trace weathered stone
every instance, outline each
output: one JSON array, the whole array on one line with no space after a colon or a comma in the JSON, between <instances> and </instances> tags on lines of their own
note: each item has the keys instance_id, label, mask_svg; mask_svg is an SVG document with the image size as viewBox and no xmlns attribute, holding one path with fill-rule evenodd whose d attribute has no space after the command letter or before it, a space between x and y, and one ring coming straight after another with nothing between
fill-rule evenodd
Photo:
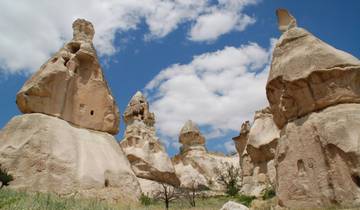
<instances>
[{"instance_id":1,"label":"weathered stone","mask_svg":"<svg viewBox=\"0 0 360 210\"><path fill-rule=\"evenodd\" d=\"M69 42L44 64L24 85L18 93L16 101L21 112L26 113L42 113L61 118L78 126L84 128L107 132L111 134L118 134L119 120L119 112L117 106L103 75L92 41L94 34L94 29L91 23L82 19L78 19L73 24L73 39Z\"/></svg>"},{"instance_id":2,"label":"weathered stone","mask_svg":"<svg viewBox=\"0 0 360 210\"><path fill-rule=\"evenodd\" d=\"M178 186L180 182L176 175L175 170L170 159L163 146L156 135L155 126L154 128L155 119L154 114L150 112L148 102L141 92L137 92L132 98L128 105L124 114L124 118L126 126L124 139L120 143L121 146L131 164L131 166L137 177L143 178Z\"/></svg>"},{"instance_id":3,"label":"weathered stone","mask_svg":"<svg viewBox=\"0 0 360 210\"><path fill-rule=\"evenodd\" d=\"M242 125L241 127L239 136L233 138L234 143L235 141L235 146L237 151L239 155L240 158L246 147L248 139L248 135L250 131L250 123L249 121L245 121Z\"/></svg>"},{"instance_id":4,"label":"weathered stone","mask_svg":"<svg viewBox=\"0 0 360 210\"><path fill-rule=\"evenodd\" d=\"M329 107L320 112L313 112L303 117L288 123L283 129L279 143L276 156L277 180L277 194L279 198L279 205L294 208L310 208L327 206L338 204L350 204L355 205L360 203L360 152L359 148L360 124L360 104L342 104Z\"/></svg>"},{"instance_id":5,"label":"weathered stone","mask_svg":"<svg viewBox=\"0 0 360 210\"><path fill-rule=\"evenodd\" d=\"M218 175L218 171L224 170L224 168L231 165L238 166L238 156L226 156L222 154L208 152L205 146L205 138L204 138L196 124L191 121L187 121L181 130L179 137L179 141L182 145L180 150L180 154L176 155L172 160L176 170L176 172L181 181L181 185L185 187L190 188L195 179L199 185L205 186L213 190L219 191L223 191L224 187L217 181Z\"/></svg>"},{"instance_id":6,"label":"weathered stone","mask_svg":"<svg viewBox=\"0 0 360 210\"><path fill-rule=\"evenodd\" d=\"M275 185L275 180L276 172L274 164L275 151L276 149L278 139L280 136L280 131L275 124L269 108L264 109L256 112L255 115L253 124L251 127L248 121L244 123L239 137L235 137L234 139L236 143L241 142L242 144L246 143L246 146L242 145L241 148L240 165L241 169L242 181L241 193L253 196L260 196L263 191L271 185Z\"/></svg>"},{"instance_id":7,"label":"weathered stone","mask_svg":"<svg viewBox=\"0 0 360 210\"><path fill-rule=\"evenodd\" d=\"M64 120L54 117L38 113L15 116L0 132L0 162L1 166L8 170L9 174L13 175L14 179L10 184L10 188L40 192L50 192L62 195L78 195L86 197L92 197L114 201L122 200L125 201L136 201L140 194L140 187L128 161L112 135L105 133L74 127Z\"/></svg>"},{"instance_id":8,"label":"weathered stone","mask_svg":"<svg viewBox=\"0 0 360 210\"><path fill-rule=\"evenodd\" d=\"M184 125L181 130L179 136L179 142L183 145L179 148L181 153L185 153L191 150L193 150L206 151L205 144L205 139L201 133L197 125L190 120L188 120Z\"/></svg>"},{"instance_id":9,"label":"weathered stone","mask_svg":"<svg viewBox=\"0 0 360 210\"><path fill-rule=\"evenodd\" d=\"M329 106L344 103L360 103L360 61L353 56L345 52L336 49L317 38L307 31L292 23L296 22L284 9L277 12L279 16L279 28L284 32L278 41L274 50L271 68L266 88L267 96L275 122L279 128L282 128L287 122L306 115L306 114L323 109Z\"/></svg>"},{"instance_id":10,"label":"weathered stone","mask_svg":"<svg viewBox=\"0 0 360 210\"><path fill-rule=\"evenodd\" d=\"M249 210L249 208L243 205L232 201L228 201L228 202L224 204L222 208L219 210Z\"/></svg>"}]
</instances>

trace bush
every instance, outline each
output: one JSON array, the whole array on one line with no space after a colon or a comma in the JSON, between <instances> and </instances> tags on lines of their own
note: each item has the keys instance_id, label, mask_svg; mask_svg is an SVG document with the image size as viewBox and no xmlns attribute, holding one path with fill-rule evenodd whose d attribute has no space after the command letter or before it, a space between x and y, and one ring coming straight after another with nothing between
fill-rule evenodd
<instances>
[{"instance_id":1,"label":"bush","mask_svg":"<svg viewBox=\"0 0 360 210\"><path fill-rule=\"evenodd\" d=\"M262 198L263 200L267 200L272 198L276 196L276 194L275 190L272 186L267 188L263 191L262 196Z\"/></svg>"},{"instance_id":2,"label":"bush","mask_svg":"<svg viewBox=\"0 0 360 210\"><path fill-rule=\"evenodd\" d=\"M255 196L239 195L237 196L236 197L236 201L248 207L250 207L251 203L255 198L256 200L256 197Z\"/></svg>"},{"instance_id":3,"label":"bush","mask_svg":"<svg viewBox=\"0 0 360 210\"><path fill-rule=\"evenodd\" d=\"M147 206L151 205L152 201L152 199L148 196L142 193L139 199L141 204L145 206Z\"/></svg>"},{"instance_id":4,"label":"bush","mask_svg":"<svg viewBox=\"0 0 360 210\"><path fill-rule=\"evenodd\" d=\"M6 170L0 167L0 183L1 181L0 185L1 184L0 188L2 188L3 186L7 186L9 185L9 181L10 183L13 179L13 176L9 174L8 173Z\"/></svg>"},{"instance_id":5,"label":"bush","mask_svg":"<svg viewBox=\"0 0 360 210\"><path fill-rule=\"evenodd\" d=\"M239 184L238 186L239 176L240 178L239 168L238 168L233 165L225 164L226 165L222 167L224 168L218 168L214 171L217 175L217 181L226 187L226 189L225 193L230 196L233 196L237 195L240 189Z\"/></svg>"}]
</instances>

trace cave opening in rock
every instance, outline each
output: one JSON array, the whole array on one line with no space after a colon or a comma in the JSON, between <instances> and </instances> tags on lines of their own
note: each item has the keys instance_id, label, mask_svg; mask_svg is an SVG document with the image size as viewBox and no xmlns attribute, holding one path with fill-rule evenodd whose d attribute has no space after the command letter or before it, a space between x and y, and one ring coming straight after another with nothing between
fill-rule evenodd
<instances>
[{"instance_id":1,"label":"cave opening in rock","mask_svg":"<svg viewBox=\"0 0 360 210\"><path fill-rule=\"evenodd\" d=\"M105 179L104 184L105 187L108 187L109 185L109 180L107 179Z\"/></svg>"},{"instance_id":2,"label":"cave opening in rock","mask_svg":"<svg viewBox=\"0 0 360 210\"><path fill-rule=\"evenodd\" d=\"M94 110L91 110L90 113L90 115L94 115Z\"/></svg>"},{"instance_id":3,"label":"cave opening in rock","mask_svg":"<svg viewBox=\"0 0 360 210\"><path fill-rule=\"evenodd\" d=\"M74 42L69 44L69 48L70 52L74 54L75 53L78 51L79 51L80 47L80 43Z\"/></svg>"},{"instance_id":4,"label":"cave opening in rock","mask_svg":"<svg viewBox=\"0 0 360 210\"><path fill-rule=\"evenodd\" d=\"M354 174L351 176L354 183L359 187L360 187L360 176Z\"/></svg>"}]
</instances>

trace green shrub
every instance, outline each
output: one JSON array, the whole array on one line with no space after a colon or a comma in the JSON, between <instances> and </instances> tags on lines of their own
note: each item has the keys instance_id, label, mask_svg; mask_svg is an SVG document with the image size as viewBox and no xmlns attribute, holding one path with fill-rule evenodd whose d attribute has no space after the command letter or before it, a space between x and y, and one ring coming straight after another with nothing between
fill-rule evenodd
<instances>
[{"instance_id":1,"label":"green shrub","mask_svg":"<svg viewBox=\"0 0 360 210\"><path fill-rule=\"evenodd\" d=\"M0 181L2 184L0 188L2 188L4 186L8 186L10 181L14 180L13 179L13 176L9 174L8 173L5 169L1 168L0 169Z\"/></svg>"},{"instance_id":2,"label":"green shrub","mask_svg":"<svg viewBox=\"0 0 360 210\"><path fill-rule=\"evenodd\" d=\"M276 196L276 194L275 190L272 186L267 188L263 191L262 196L262 198L263 200L267 200L272 198Z\"/></svg>"},{"instance_id":3,"label":"green shrub","mask_svg":"<svg viewBox=\"0 0 360 210\"><path fill-rule=\"evenodd\" d=\"M238 195L235 197L237 202L238 202L248 207L250 207L251 203L255 198L256 200L256 197L254 196L241 195L243 194L239 195Z\"/></svg>"},{"instance_id":4,"label":"green shrub","mask_svg":"<svg viewBox=\"0 0 360 210\"><path fill-rule=\"evenodd\" d=\"M142 193L139 199L141 204L145 206L148 206L152 204L152 199L148 196Z\"/></svg>"}]
</instances>

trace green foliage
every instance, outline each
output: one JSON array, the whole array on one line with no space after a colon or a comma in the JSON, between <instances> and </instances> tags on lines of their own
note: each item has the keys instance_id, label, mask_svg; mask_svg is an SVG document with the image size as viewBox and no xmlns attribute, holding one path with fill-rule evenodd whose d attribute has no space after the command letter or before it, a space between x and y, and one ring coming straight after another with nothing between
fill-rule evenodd
<instances>
[{"instance_id":1,"label":"green foliage","mask_svg":"<svg viewBox=\"0 0 360 210\"><path fill-rule=\"evenodd\" d=\"M152 204L152 199L148 196L142 193L139 199L140 203L145 206L148 206Z\"/></svg>"},{"instance_id":2,"label":"green foliage","mask_svg":"<svg viewBox=\"0 0 360 210\"><path fill-rule=\"evenodd\" d=\"M254 196L241 195L243 194L235 196L236 201L248 207L250 207L251 203L255 198L256 200L256 197Z\"/></svg>"},{"instance_id":3,"label":"green foliage","mask_svg":"<svg viewBox=\"0 0 360 210\"><path fill-rule=\"evenodd\" d=\"M3 186L7 186L9 185L9 181L10 183L13 179L13 176L9 174L8 173L6 170L0 167L0 181L1 181Z\"/></svg>"},{"instance_id":4,"label":"green foliage","mask_svg":"<svg viewBox=\"0 0 360 210\"><path fill-rule=\"evenodd\" d=\"M233 165L226 164L224 168L216 170L217 176L217 180L221 183L226 187L226 191L225 193L230 196L234 196L237 195L240 189L238 183L240 175L239 168L238 168Z\"/></svg>"},{"instance_id":5,"label":"green foliage","mask_svg":"<svg viewBox=\"0 0 360 210\"><path fill-rule=\"evenodd\" d=\"M263 200L267 200L272 198L276 196L276 194L275 189L271 186L269 187L268 187L263 191L262 196Z\"/></svg>"}]
</instances>

